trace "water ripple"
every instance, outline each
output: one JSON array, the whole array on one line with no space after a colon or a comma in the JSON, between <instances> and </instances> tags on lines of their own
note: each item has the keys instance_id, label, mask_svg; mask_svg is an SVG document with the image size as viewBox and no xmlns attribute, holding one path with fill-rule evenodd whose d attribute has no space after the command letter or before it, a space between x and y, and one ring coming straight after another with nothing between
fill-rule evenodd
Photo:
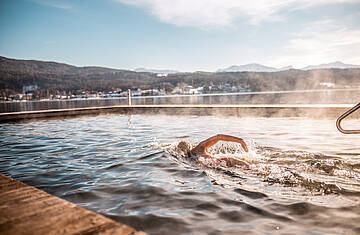
<instances>
[{"instance_id":1,"label":"water ripple","mask_svg":"<svg viewBox=\"0 0 360 235\"><path fill-rule=\"evenodd\" d=\"M0 172L111 218L152 234L267 234L271 233L294 234L335 234L341 231L346 234L359 234L360 188L360 160L358 148L360 137L349 137L338 134L329 120L274 119L256 118L251 119L183 116L100 115L96 116L45 120L13 124L0 124ZM246 154L234 145L222 144L213 148L211 153L220 155L226 153L240 158L249 162L249 167L236 167L232 168L188 160L177 154L174 147L180 140L187 140L194 144L218 132L243 137L249 145L250 153Z\"/></svg>"}]
</instances>

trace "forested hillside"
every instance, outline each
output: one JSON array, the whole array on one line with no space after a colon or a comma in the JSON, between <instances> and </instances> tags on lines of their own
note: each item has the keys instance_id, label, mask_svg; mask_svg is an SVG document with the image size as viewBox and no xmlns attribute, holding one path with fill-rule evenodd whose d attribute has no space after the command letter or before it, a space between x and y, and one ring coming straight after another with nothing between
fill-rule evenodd
<instances>
[{"instance_id":1,"label":"forested hillside","mask_svg":"<svg viewBox=\"0 0 360 235\"><path fill-rule=\"evenodd\" d=\"M63 91L73 93L84 91L105 92L117 89L140 88L144 89L157 88L168 86L169 88L186 83L195 87L204 86L202 87L228 84L232 86L238 86L245 87L254 91L284 90L307 89L315 89L322 88L322 83L334 83L336 88L351 87L360 87L360 69L326 69L305 71L293 69L279 72L220 72L216 73L204 72L170 74L166 77L159 77L153 73L104 68L100 67L78 67L60 63L29 60L17 60L0 57L0 89L2 93L13 93L22 92L23 86L33 85L37 85L40 91L51 93L55 91Z\"/></svg>"}]
</instances>

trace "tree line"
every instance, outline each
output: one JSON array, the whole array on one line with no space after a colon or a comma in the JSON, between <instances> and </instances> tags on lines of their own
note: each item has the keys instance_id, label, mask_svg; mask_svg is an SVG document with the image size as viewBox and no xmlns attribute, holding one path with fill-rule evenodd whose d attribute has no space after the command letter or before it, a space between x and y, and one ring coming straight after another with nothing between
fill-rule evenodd
<instances>
[{"instance_id":1,"label":"tree line","mask_svg":"<svg viewBox=\"0 0 360 235\"><path fill-rule=\"evenodd\" d=\"M170 74L165 77L159 77L153 73L95 67L79 67L53 62L48 62L29 60L18 60L0 57L0 92L5 95L10 94L21 93L24 86L35 85L39 86L39 96L46 96L47 94L62 93L78 93L83 91L104 92L139 88L144 89L165 88L170 91L174 87L181 83L200 87L217 86L227 84L234 86L240 86L249 88L253 91L288 90L296 90L317 89L322 88L322 83L333 83L338 87L360 87L360 69L325 69L305 71L293 69L279 72L225 72L217 73L203 72Z\"/></svg>"}]
</instances>

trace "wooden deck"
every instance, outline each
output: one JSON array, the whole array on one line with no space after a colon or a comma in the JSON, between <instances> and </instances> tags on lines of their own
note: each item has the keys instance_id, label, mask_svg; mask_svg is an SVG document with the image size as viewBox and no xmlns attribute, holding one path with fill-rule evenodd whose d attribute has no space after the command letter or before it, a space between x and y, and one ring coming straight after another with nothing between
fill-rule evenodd
<instances>
[{"instance_id":1,"label":"wooden deck","mask_svg":"<svg viewBox=\"0 0 360 235\"><path fill-rule=\"evenodd\" d=\"M114 106L92 107L83 108L61 109L30 111L18 112L0 113L0 122L6 122L42 118L61 117L83 115L95 115L105 113L136 114L155 114L178 115L209 115L226 116L249 117L293 117L326 118L335 119L354 105L345 104L343 105L120 105ZM351 118L359 118L360 114L356 113Z\"/></svg>"},{"instance_id":2,"label":"wooden deck","mask_svg":"<svg viewBox=\"0 0 360 235\"><path fill-rule=\"evenodd\" d=\"M100 234L143 235L143 232L138 232L129 226L117 223L103 216L79 207L71 203L40 190L0 174L0 234L16 235L19 234Z\"/></svg>"}]
</instances>

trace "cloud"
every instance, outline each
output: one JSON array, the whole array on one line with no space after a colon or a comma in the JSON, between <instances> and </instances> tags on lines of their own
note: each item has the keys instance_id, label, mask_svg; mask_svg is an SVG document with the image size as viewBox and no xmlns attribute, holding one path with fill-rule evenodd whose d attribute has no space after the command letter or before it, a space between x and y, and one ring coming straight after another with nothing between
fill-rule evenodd
<instances>
[{"instance_id":1,"label":"cloud","mask_svg":"<svg viewBox=\"0 0 360 235\"><path fill-rule=\"evenodd\" d=\"M284 12L300 10L315 6L328 4L341 3L359 3L359 0L242 0L244 1L236 0L115 0L126 4L133 5L146 10L163 22L180 26L198 27L203 29L221 27L231 27L237 19L246 19L248 23L255 25L261 24L262 22L283 20L285 16Z\"/></svg>"},{"instance_id":2,"label":"cloud","mask_svg":"<svg viewBox=\"0 0 360 235\"><path fill-rule=\"evenodd\" d=\"M333 62L339 60L348 63L353 63L358 64L360 60L360 29L349 28L332 20L323 20L304 25L303 29L299 32L293 35L293 37L283 49L283 55L276 59L271 60L276 64L287 64L291 63L296 66L301 67L310 64L317 64L320 62Z\"/></svg>"},{"instance_id":3,"label":"cloud","mask_svg":"<svg viewBox=\"0 0 360 235\"><path fill-rule=\"evenodd\" d=\"M50 0L29 0L38 4L39 4L51 7L60 9L64 10L68 10L72 9L72 6L65 4L62 2L60 2L52 0L48 1Z\"/></svg>"}]
</instances>

